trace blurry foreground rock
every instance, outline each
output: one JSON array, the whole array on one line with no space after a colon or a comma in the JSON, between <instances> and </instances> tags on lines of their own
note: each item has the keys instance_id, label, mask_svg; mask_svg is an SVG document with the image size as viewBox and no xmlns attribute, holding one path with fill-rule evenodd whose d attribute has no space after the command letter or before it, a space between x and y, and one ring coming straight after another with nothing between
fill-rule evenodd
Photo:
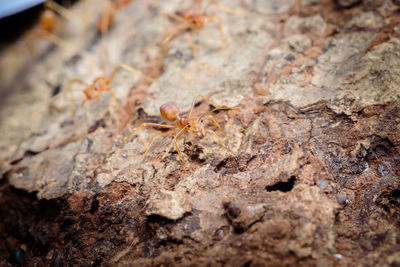
<instances>
[{"instance_id":1,"label":"blurry foreground rock","mask_svg":"<svg viewBox=\"0 0 400 267\"><path fill-rule=\"evenodd\" d=\"M76 27L76 21L66 21L61 35L71 46L68 50L57 48L42 40L34 42L38 54L30 55L20 42L1 51L1 69L12 66L13 70L1 74L3 92L6 98L1 100L0 123L0 217L0 265L22 263L35 265L124 265L128 266L175 265L279 266L296 264L332 266L352 264L394 266L400 265L400 19L398 7L390 1L266 1L220 1L209 8L208 13L220 16L227 41L221 39L217 23L211 23L193 35L198 57L194 57L188 41L188 33L182 33L171 40L166 55L161 52L164 29L176 26L171 20L163 24L162 11L174 13L190 6L190 1L135 0L117 13L113 27L101 39L94 31L97 15L106 7L97 1L80 1L70 10L84 18L83 27ZM170 138L156 140L147 157L143 160L143 152L154 136L163 132L152 128L145 128L113 155L107 153L143 122L165 123L157 112L160 104L173 101L186 112L196 94L207 96L219 105L230 106L241 105L244 109L218 112L215 117L227 134L225 141L236 156L229 155L211 135L201 139L187 133L178 143L186 164L182 167ZM76 117L70 115L70 98L63 91L68 80L73 76L89 83L103 74L103 65L109 73L117 63L130 64L156 80L152 83L124 70L119 71L113 83L119 104L115 104L110 93L102 93L102 99L87 102L88 118L80 104L84 94L75 93ZM195 114L207 112L212 107L204 101L195 106ZM237 12L226 12L218 5L224 5ZM209 124L210 129L218 130L215 125Z\"/></svg>"}]
</instances>

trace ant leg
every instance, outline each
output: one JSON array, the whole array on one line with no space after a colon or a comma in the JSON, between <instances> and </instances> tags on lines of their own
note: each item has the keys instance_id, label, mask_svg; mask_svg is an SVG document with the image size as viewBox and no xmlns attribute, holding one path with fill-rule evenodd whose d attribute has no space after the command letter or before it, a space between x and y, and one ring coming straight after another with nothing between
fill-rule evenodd
<instances>
[{"instance_id":1,"label":"ant leg","mask_svg":"<svg viewBox=\"0 0 400 267\"><path fill-rule=\"evenodd\" d=\"M41 38L45 39L66 50L67 52L70 48L62 39L55 35L47 31L43 30L40 30L43 32L39 35L41 35Z\"/></svg>"},{"instance_id":2,"label":"ant leg","mask_svg":"<svg viewBox=\"0 0 400 267\"><path fill-rule=\"evenodd\" d=\"M70 78L67 85L67 89L72 83L79 83L85 86L89 86L90 85L85 82L77 78Z\"/></svg>"},{"instance_id":3,"label":"ant leg","mask_svg":"<svg viewBox=\"0 0 400 267\"><path fill-rule=\"evenodd\" d=\"M169 41L179 32L183 31L188 28L187 22L183 17L170 13L166 12L162 12L163 18L164 32L165 30L164 37L162 43L162 53L165 54L167 50L168 44ZM166 30L165 23L167 17L180 22L180 24L174 28L169 30Z\"/></svg>"},{"instance_id":4,"label":"ant leg","mask_svg":"<svg viewBox=\"0 0 400 267\"><path fill-rule=\"evenodd\" d=\"M203 122L208 119L212 119L213 121L217 126L223 135L226 137L226 135L219 124L214 117L215 116L209 115L207 117L203 119Z\"/></svg>"},{"instance_id":5,"label":"ant leg","mask_svg":"<svg viewBox=\"0 0 400 267\"><path fill-rule=\"evenodd\" d=\"M67 9L55 2L50 0L49 0L45 2L45 4L46 8L50 8L49 9L54 11L65 18L71 20L73 16L72 12L71 12Z\"/></svg>"},{"instance_id":6,"label":"ant leg","mask_svg":"<svg viewBox=\"0 0 400 267\"><path fill-rule=\"evenodd\" d=\"M236 106L234 107L225 107L215 108L205 113L199 117L200 119L205 116L215 111L220 110L227 110L242 109L242 107L240 106Z\"/></svg>"},{"instance_id":7,"label":"ant leg","mask_svg":"<svg viewBox=\"0 0 400 267\"><path fill-rule=\"evenodd\" d=\"M165 128L176 128L177 126L164 125L152 123L142 123L139 127L130 134L129 135L129 136L125 138L121 144L116 148L110 152L109 151L109 155L111 155L120 148L133 136L142 128L148 126L158 127Z\"/></svg>"},{"instance_id":8,"label":"ant leg","mask_svg":"<svg viewBox=\"0 0 400 267\"><path fill-rule=\"evenodd\" d=\"M110 6L100 15L98 26L98 30L99 30L102 37L106 34L111 27L111 26L113 19L114 13Z\"/></svg>"},{"instance_id":9,"label":"ant leg","mask_svg":"<svg viewBox=\"0 0 400 267\"><path fill-rule=\"evenodd\" d=\"M204 8L202 13L206 13L206 12L210 5L211 5L216 1L214 0L210 0L207 5L208 6L204 6L206 7Z\"/></svg>"},{"instance_id":10,"label":"ant leg","mask_svg":"<svg viewBox=\"0 0 400 267\"><path fill-rule=\"evenodd\" d=\"M117 72L121 67L121 65L119 64L115 66L110 76L110 82L108 83L112 84L111 83L115 77L115 76Z\"/></svg>"},{"instance_id":11,"label":"ant leg","mask_svg":"<svg viewBox=\"0 0 400 267\"><path fill-rule=\"evenodd\" d=\"M166 12L162 12L162 14L164 17L168 17L181 22L186 22L186 21L183 17L170 13Z\"/></svg>"},{"instance_id":12,"label":"ant leg","mask_svg":"<svg viewBox=\"0 0 400 267\"><path fill-rule=\"evenodd\" d=\"M60 93L56 95L50 99L50 109L52 110L56 110L54 111L60 112L62 109L59 108L54 105L54 103L60 96L65 94L67 90L65 90ZM74 89L70 89L70 92L83 92L80 90Z\"/></svg>"},{"instance_id":13,"label":"ant leg","mask_svg":"<svg viewBox=\"0 0 400 267\"><path fill-rule=\"evenodd\" d=\"M133 73L139 74L143 78L148 81L150 82L154 82L155 80L152 78L146 75L142 72L132 67L125 64L120 64L120 67L124 68L124 69L129 71Z\"/></svg>"},{"instance_id":14,"label":"ant leg","mask_svg":"<svg viewBox=\"0 0 400 267\"><path fill-rule=\"evenodd\" d=\"M173 32L178 28L181 27L182 24L186 24L187 22L183 17L170 13L166 12L162 12L163 19L163 23L165 26L165 21L167 17L168 17L174 20L181 22L181 24L176 27L176 28L169 31L169 32L174 33L169 35L172 35L170 36L169 36L168 40L165 39L165 37L163 42L168 41L172 36L174 34L177 32ZM166 37L166 34L163 36Z\"/></svg>"},{"instance_id":15,"label":"ant leg","mask_svg":"<svg viewBox=\"0 0 400 267\"><path fill-rule=\"evenodd\" d=\"M88 84L79 79L75 78L71 78L67 83L65 92L68 93L70 93L71 109L72 116L74 117L75 115L75 102L72 90L71 91L71 87L72 83L78 83L85 86L89 86Z\"/></svg>"},{"instance_id":16,"label":"ant leg","mask_svg":"<svg viewBox=\"0 0 400 267\"><path fill-rule=\"evenodd\" d=\"M110 84L114 78L117 72L120 68L122 68L132 73L138 74L144 78L145 79L151 82L154 82L155 80L142 73L142 72L136 69L125 64L118 64L113 70L113 71L110 77Z\"/></svg>"},{"instance_id":17,"label":"ant leg","mask_svg":"<svg viewBox=\"0 0 400 267\"><path fill-rule=\"evenodd\" d=\"M192 50L194 56L196 60L198 59L197 54L197 52L195 46L193 42L193 33L191 32L190 31L189 36L188 42Z\"/></svg>"},{"instance_id":18,"label":"ant leg","mask_svg":"<svg viewBox=\"0 0 400 267\"><path fill-rule=\"evenodd\" d=\"M174 28L165 32L162 44L162 51L164 55L167 52L168 42L178 33L187 29L188 29L188 26L186 21L183 21L183 22Z\"/></svg>"},{"instance_id":19,"label":"ant leg","mask_svg":"<svg viewBox=\"0 0 400 267\"><path fill-rule=\"evenodd\" d=\"M218 16L213 16L216 18L218 25L221 37L222 42L227 42L227 39L225 38L224 31L221 20L222 19Z\"/></svg>"},{"instance_id":20,"label":"ant leg","mask_svg":"<svg viewBox=\"0 0 400 267\"><path fill-rule=\"evenodd\" d=\"M206 24L206 25L210 23L215 20L217 21L221 37L221 39L223 42L227 42L227 41L224 35L224 30L222 24L221 18L220 17L215 15L216 16L209 16L207 21ZM215 0L210 0L206 7L204 9L203 13L206 13L206 11L210 5L214 4ZM228 12L235 13L234 11L227 7L221 6L220 8Z\"/></svg>"},{"instance_id":21,"label":"ant leg","mask_svg":"<svg viewBox=\"0 0 400 267\"><path fill-rule=\"evenodd\" d=\"M224 31L222 24L221 18L218 16L213 16L211 17L209 22L211 22L215 20L217 21L220 34L220 37L223 43L227 42L227 39L225 38Z\"/></svg>"},{"instance_id":22,"label":"ant leg","mask_svg":"<svg viewBox=\"0 0 400 267\"><path fill-rule=\"evenodd\" d=\"M89 123L91 123L91 121L88 110L87 111L86 105L85 105L88 100L89 102L89 99L86 99L82 101L81 104L85 112L86 117Z\"/></svg>"},{"instance_id":23,"label":"ant leg","mask_svg":"<svg viewBox=\"0 0 400 267\"><path fill-rule=\"evenodd\" d=\"M247 15L243 12L239 10L233 9L229 7L222 5L217 5L217 9L218 8L228 13L234 14L235 15L240 16L245 18L246 16Z\"/></svg>"},{"instance_id":24,"label":"ant leg","mask_svg":"<svg viewBox=\"0 0 400 267\"><path fill-rule=\"evenodd\" d=\"M207 129L206 132L212 133L217 139L221 145L222 146L227 150L229 154L234 155L225 145L221 140L219 137L214 131Z\"/></svg>"},{"instance_id":25,"label":"ant leg","mask_svg":"<svg viewBox=\"0 0 400 267\"><path fill-rule=\"evenodd\" d=\"M178 133L174 140L174 145L178 153L179 158L182 165L184 165L184 164L181 153L178 147L177 142L180 137L187 131L187 126L186 126L182 128Z\"/></svg>"},{"instance_id":26,"label":"ant leg","mask_svg":"<svg viewBox=\"0 0 400 267\"><path fill-rule=\"evenodd\" d=\"M110 88L110 89L112 95L117 108L119 107L118 98L117 100L116 91L112 88Z\"/></svg>"},{"instance_id":27,"label":"ant leg","mask_svg":"<svg viewBox=\"0 0 400 267\"><path fill-rule=\"evenodd\" d=\"M156 139L170 135L174 134L178 132L178 129L177 131L169 132L162 134L159 135L153 138L153 139L146 149L144 153L143 158L145 158L148 152Z\"/></svg>"}]
</instances>

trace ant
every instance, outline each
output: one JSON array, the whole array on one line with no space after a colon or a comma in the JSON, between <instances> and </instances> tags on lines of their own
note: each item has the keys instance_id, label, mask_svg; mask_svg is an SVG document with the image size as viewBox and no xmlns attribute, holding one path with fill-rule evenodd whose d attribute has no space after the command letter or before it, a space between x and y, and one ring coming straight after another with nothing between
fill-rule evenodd
<instances>
[{"instance_id":1,"label":"ant","mask_svg":"<svg viewBox=\"0 0 400 267\"><path fill-rule=\"evenodd\" d=\"M223 29L222 24L220 17L215 15L213 16L207 15L206 12L209 6L215 2L215 0L210 0L208 4L204 8L202 12L198 13L191 12L189 13L181 13L181 15L177 15L166 12L163 12L162 15L168 17L181 23L178 26L165 32L163 42L163 52L165 53L167 49L168 43L174 36L181 32L188 31L189 33L189 37L188 41L194 55L197 59L197 52L193 42L193 33L203 28L210 23L217 20L222 41L226 42ZM202 3L202 0L198 1Z\"/></svg>"},{"instance_id":2,"label":"ant","mask_svg":"<svg viewBox=\"0 0 400 267\"><path fill-rule=\"evenodd\" d=\"M73 93L71 87L72 83L78 83L86 87L83 92L86 98L80 103L85 110L87 117L88 112L85 106L86 102L96 99L100 99L100 92L111 92L112 95L117 106L118 106L118 101L116 95L115 90L110 86L115 77L118 70L122 68L132 73L138 74L150 82L154 82L155 80L145 75L140 71L134 68L124 64L118 64L113 70L110 76L108 77L104 75L96 78L91 84L87 84L87 83L79 79L75 78L71 78L67 83L65 92L70 92L71 102L71 112L73 117L75 114L75 103Z\"/></svg>"},{"instance_id":3,"label":"ant","mask_svg":"<svg viewBox=\"0 0 400 267\"><path fill-rule=\"evenodd\" d=\"M219 124L211 113L218 110L226 110L241 109L241 106L229 107L221 107L215 108L203 114L197 118L192 118L192 114L196 100L199 97L206 101L213 106L215 106L212 101L201 95L196 95L193 100L188 117L179 116L180 111L176 105L172 103L167 103L160 106L160 113L163 118L171 123L177 121L177 125L167 125L152 123L143 123L126 138L124 140L119 146L108 154L111 155L122 146L143 127L150 126L163 128L174 129L173 131L161 134L153 138L153 139L144 152L144 158L156 139L175 134L174 145L178 153L181 164L184 165L181 153L178 147L177 142L181 136L188 131L193 133L202 138L208 133L213 134L221 145L223 147L231 154L232 153L225 145L214 131L209 129L205 129L204 124L205 120L211 119L226 138L226 135Z\"/></svg>"},{"instance_id":4,"label":"ant","mask_svg":"<svg viewBox=\"0 0 400 267\"><path fill-rule=\"evenodd\" d=\"M32 37L36 36L40 38L44 38L58 46L66 49L67 47L64 41L60 38L54 34L58 25L58 21L57 14L58 14L67 19L71 19L72 15L69 11L55 2L49 0L45 2L45 9L40 16L37 26L36 25L31 34ZM32 44L30 39L27 40L27 45L30 51L33 51Z\"/></svg>"}]
</instances>

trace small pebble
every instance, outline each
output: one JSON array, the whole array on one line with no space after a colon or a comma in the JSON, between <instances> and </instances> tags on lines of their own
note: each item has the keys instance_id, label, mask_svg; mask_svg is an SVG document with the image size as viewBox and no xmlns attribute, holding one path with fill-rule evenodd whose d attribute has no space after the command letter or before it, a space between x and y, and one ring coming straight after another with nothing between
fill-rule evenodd
<instances>
[{"instance_id":1,"label":"small pebble","mask_svg":"<svg viewBox=\"0 0 400 267\"><path fill-rule=\"evenodd\" d=\"M26 256L25 253L25 251L20 248L17 248L12 251L12 260L17 264L24 264Z\"/></svg>"},{"instance_id":2,"label":"small pebble","mask_svg":"<svg viewBox=\"0 0 400 267\"><path fill-rule=\"evenodd\" d=\"M334 258L335 256L337 259L341 259L344 257L340 254L334 254Z\"/></svg>"},{"instance_id":3,"label":"small pebble","mask_svg":"<svg viewBox=\"0 0 400 267\"><path fill-rule=\"evenodd\" d=\"M347 203L347 199L345 194L343 193L340 193L336 194L336 199L338 203L342 205L346 203Z\"/></svg>"},{"instance_id":4,"label":"small pebble","mask_svg":"<svg viewBox=\"0 0 400 267\"><path fill-rule=\"evenodd\" d=\"M291 152L292 148L292 146L290 142L288 141L287 141L284 146L283 152L286 154Z\"/></svg>"},{"instance_id":5,"label":"small pebble","mask_svg":"<svg viewBox=\"0 0 400 267\"><path fill-rule=\"evenodd\" d=\"M317 183L318 187L322 189L326 189L328 186L327 182L324 180L318 180Z\"/></svg>"}]
</instances>

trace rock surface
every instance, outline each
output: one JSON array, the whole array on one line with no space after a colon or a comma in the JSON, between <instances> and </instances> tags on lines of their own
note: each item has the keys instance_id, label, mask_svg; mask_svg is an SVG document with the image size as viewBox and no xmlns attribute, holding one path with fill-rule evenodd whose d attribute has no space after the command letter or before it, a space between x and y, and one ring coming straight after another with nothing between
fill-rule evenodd
<instances>
[{"instance_id":1,"label":"rock surface","mask_svg":"<svg viewBox=\"0 0 400 267\"><path fill-rule=\"evenodd\" d=\"M8 70L0 74L5 99L0 100L0 218L0 263L5 266L17 263L36 265L174 266L203 265L221 266L354 265L396 266L400 264L400 97L400 19L395 1L345 1L317 0L253 1L247 0L217 1L206 12L220 17L224 35L221 39L218 22L213 22L193 34L196 58L188 42L190 33L182 32L170 40L166 54L162 50L164 30L175 27L177 22L163 19L162 12L176 13L198 7L190 1L135 0L116 13L114 26L101 37L93 29L98 16L106 7L106 2L92 1L77 2L71 9L76 19L63 21L58 34L67 42L68 48L62 49L40 39L34 40L35 53L31 55L21 41L1 50L0 68ZM215 131L234 154L229 154L210 133L203 140L192 134L187 134L177 141L185 164L180 162L171 137L156 140L145 158L143 153L154 137L165 132L157 128L145 127L113 155L108 153L143 122L166 123L159 114L160 104L174 101L181 111L188 112L194 96L199 94L210 98L215 104L199 100L194 107L196 116L210 110L213 106L242 106L241 110L220 111L213 114L226 133L225 138L211 120L206 127ZM118 102L117 106L110 92L101 93L101 99L86 102L87 114L80 104L85 96L79 92L74 93L76 115L71 115L71 99L65 92L67 80L74 77L89 83L97 77L110 74L114 66L121 63L129 64L155 80L151 82L138 75L120 69L112 83ZM73 88L83 91L83 87L76 83Z\"/></svg>"}]
</instances>

